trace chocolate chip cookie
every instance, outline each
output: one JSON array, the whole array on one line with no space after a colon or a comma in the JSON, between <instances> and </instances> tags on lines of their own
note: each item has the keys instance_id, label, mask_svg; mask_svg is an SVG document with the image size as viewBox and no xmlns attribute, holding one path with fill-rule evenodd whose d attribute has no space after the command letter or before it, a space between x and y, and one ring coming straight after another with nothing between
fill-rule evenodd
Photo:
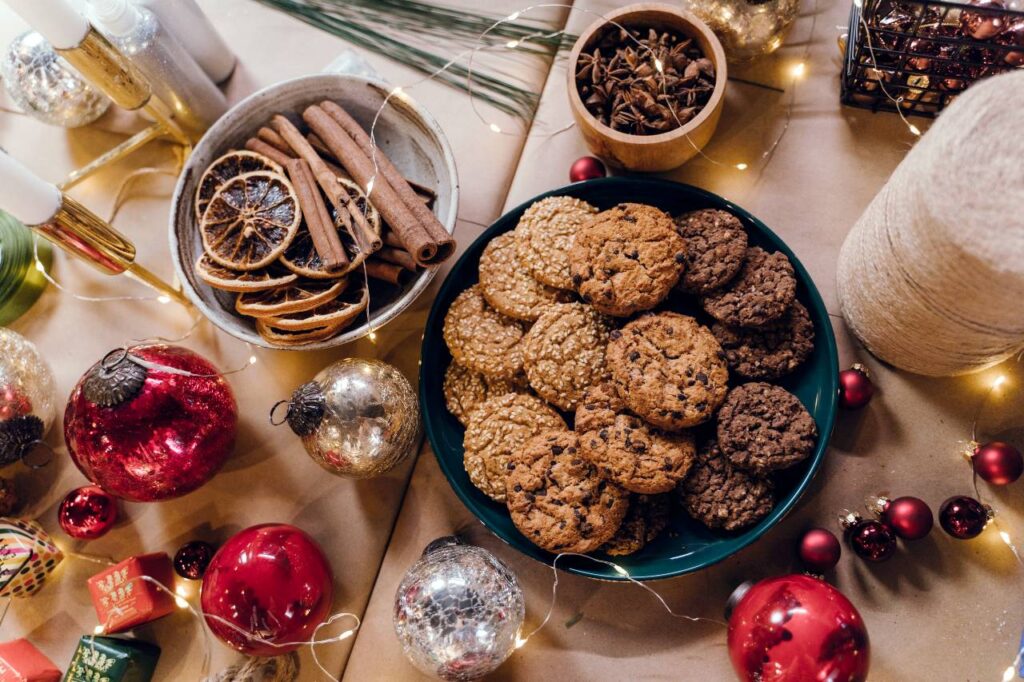
<instances>
[{"instance_id":1,"label":"chocolate chip cookie","mask_svg":"<svg viewBox=\"0 0 1024 682\"><path fill-rule=\"evenodd\" d=\"M787 312L777 320L758 328L733 327L717 323L712 326L712 332L723 348L729 368L745 377L752 379L777 379L795 370L807 358L814 348L814 327L807 310L800 302L794 301Z\"/></svg>"},{"instance_id":2,"label":"chocolate chip cookie","mask_svg":"<svg viewBox=\"0 0 1024 682\"><path fill-rule=\"evenodd\" d=\"M518 260L538 282L560 289L573 289L569 261L569 254L572 247L577 229L593 215L597 213L597 209L589 204L573 197L557 196L543 199L531 205L523 214L514 231L516 242Z\"/></svg>"},{"instance_id":3,"label":"chocolate chip cookie","mask_svg":"<svg viewBox=\"0 0 1024 682\"><path fill-rule=\"evenodd\" d=\"M490 379L480 373L465 367L453 361L446 370L443 385L443 391L448 411L465 426L469 424L469 417L473 411L489 398L521 390L519 386L511 381L503 379Z\"/></svg>"},{"instance_id":4,"label":"chocolate chip cookie","mask_svg":"<svg viewBox=\"0 0 1024 682\"><path fill-rule=\"evenodd\" d=\"M554 303L571 301L574 297L570 291L557 289L538 282L520 263L516 254L516 237L509 231L492 239L485 248L479 262L480 287L487 302L500 313L518 319L530 321L536 320L544 308Z\"/></svg>"},{"instance_id":5,"label":"chocolate chip cookie","mask_svg":"<svg viewBox=\"0 0 1024 682\"><path fill-rule=\"evenodd\" d=\"M659 535L667 525L669 516L671 495L664 494L660 495L631 495L627 514L615 535L599 549L612 556L622 556L636 553L642 549Z\"/></svg>"},{"instance_id":6,"label":"chocolate chip cookie","mask_svg":"<svg viewBox=\"0 0 1024 682\"><path fill-rule=\"evenodd\" d=\"M796 282L794 270L787 257L781 252L769 253L758 247L749 247L746 253L746 260L738 275L722 288L711 292L703 297L702 304L707 313L724 324L741 327L760 327L782 317L795 299Z\"/></svg>"},{"instance_id":7,"label":"chocolate chip cookie","mask_svg":"<svg viewBox=\"0 0 1024 682\"><path fill-rule=\"evenodd\" d=\"M640 317L611 334L607 358L617 392L629 409L655 426L675 431L702 423L711 417L725 398L728 378L724 353L710 331L691 317L671 312L661 312Z\"/></svg>"},{"instance_id":8,"label":"chocolate chip cookie","mask_svg":"<svg viewBox=\"0 0 1024 682\"><path fill-rule=\"evenodd\" d=\"M509 460L513 453L518 452L529 439L545 430L565 428L565 422L553 409L537 397L521 393L510 393L486 400L471 414L464 438L464 465L471 482L480 490L496 501L505 502L505 477Z\"/></svg>"},{"instance_id":9,"label":"chocolate chip cookie","mask_svg":"<svg viewBox=\"0 0 1024 682\"><path fill-rule=\"evenodd\" d=\"M610 383L595 385L587 391L576 411L575 429L580 438L581 452L598 470L607 479L634 493L663 493L672 490L686 475L693 461L695 448L693 436L689 432L669 433L648 424L629 411Z\"/></svg>"},{"instance_id":10,"label":"chocolate chip cookie","mask_svg":"<svg viewBox=\"0 0 1024 682\"><path fill-rule=\"evenodd\" d=\"M677 286L685 292L698 295L705 294L726 284L739 272L745 259L748 241L746 232L740 220L732 214L719 209L701 209L674 218L677 231L686 243L686 268Z\"/></svg>"},{"instance_id":11,"label":"chocolate chip cookie","mask_svg":"<svg viewBox=\"0 0 1024 682\"><path fill-rule=\"evenodd\" d=\"M697 461L691 473L680 488L683 505L692 517L710 528L734 531L756 523L770 512L774 505L774 496L771 482L743 471L733 466L721 452L714 441L708 441L698 452Z\"/></svg>"},{"instance_id":12,"label":"chocolate chip cookie","mask_svg":"<svg viewBox=\"0 0 1024 682\"><path fill-rule=\"evenodd\" d=\"M729 393L718 415L717 435L721 451L737 467L760 474L789 467L807 458L814 449L817 433L815 421L797 398L783 388L762 382L752 382L733 388Z\"/></svg>"},{"instance_id":13,"label":"chocolate chip cookie","mask_svg":"<svg viewBox=\"0 0 1024 682\"><path fill-rule=\"evenodd\" d=\"M671 218L659 209L647 205L626 203L600 213L579 228L570 255L570 267L573 285L583 298L601 312L622 317L654 307L667 296L683 272L686 256L685 243L675 230Z\"/></svg>"},{"instance_id":14,"label":"chocolate chip cookie","mask_svg":"<svg viewBox=\"0 0 1024 682\"><path fill-rule=\"evenodd\" d=\"M443 330L444 339L452 355L459 364L496 379L512 379L521 372L523 363L523 351L521 342L527 328L524 322L511 318L496 311L489 306L483 296L479 285L474 285L460 294L452 303L446 315Z\"/></svg>"},{"instance_id":15,"label":"chocolate chip cookie","mask_svg":"<svg viewBox=\"0 0 1024 682\"><path fill-rule=\"evenodd\" d=\"M524 366L529 385L544 399L566 411L572 411L588 387L607 379L606 350L612 325L610 320L586 304L573 303L553 306L546 309L524 338Z\"/></svg>"},{"instance_id":16,"label":"chocolate chip cookie","mask_svg":"<svg viewBox=\"0 0 1024 682\"><path fill-rule=\"evenodd\" d=\"M590 552L597 549L614 536L627 512L628 502L627 493L601 477L593 466L580 456L576 434L565 429L547 431L534 438L510 457L505 482L508 508L514 525L533 543L550 552Z\"/></svg>"}]
</instances>

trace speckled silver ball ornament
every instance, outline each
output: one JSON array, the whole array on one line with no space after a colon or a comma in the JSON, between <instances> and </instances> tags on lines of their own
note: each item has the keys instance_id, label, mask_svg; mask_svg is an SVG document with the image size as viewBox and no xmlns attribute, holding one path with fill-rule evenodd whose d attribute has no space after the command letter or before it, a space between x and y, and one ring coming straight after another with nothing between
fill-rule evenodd
<instances>
[{"instance_id":1,"label":"speckled silver ball ornament","mask_svg":"<svg viewBox=\"0 0 1024 682\"><path fill-rule=\"evenodd\" d=\"M104 114L110 105L110 100L86 81L81 75L55 53L51 46L38 32L30 31L15 38L0 63L0 71L6 90L19 108L29 115L45 123L70 128L88 125Z\"/></svg>"},{"instance_id":2,"label":"speckled silver ball ornament","mask_svg":"<svg viewBox=\"0 0 1024 682\"><path fill-rule=\"evenodd\" d=\"M419 442L421 426L417 396L409 381L394 367L380 361L351 358L333 363L325 368L310 382L297 388L288 404L287 421L313 459L331 473L348 478L368 478L386 473L410 456Z\"/></svg>"},{"instance_id":3,"label":"speckled silver ball ornament","mask_svg":"<svg viewBox=\"0 0 1024 682\"><path fill-rule=\"evenodd\" d=\"M456 537L445 537L432 542L419 560L409 569L398 588L395 599L394 626L404 653L421 672L442 680L457 681L477 680L498 668L514 650L525 615L524 597L516 577L506 565L485 549L464 544Z\"/></svg>"},{"instance_id":4,"label":"speckled silver ball ornament","mask_svg":"<svg viewBox=\"0 0 1024 682\"><path fill-rule=\"evenodd\" d=\"M52 424L56 410L56 385L53 372L34 344L10 329L0 328L0 467L7 465L24 458L35 443L42 439Z\"/></svg>"}]
</instances>

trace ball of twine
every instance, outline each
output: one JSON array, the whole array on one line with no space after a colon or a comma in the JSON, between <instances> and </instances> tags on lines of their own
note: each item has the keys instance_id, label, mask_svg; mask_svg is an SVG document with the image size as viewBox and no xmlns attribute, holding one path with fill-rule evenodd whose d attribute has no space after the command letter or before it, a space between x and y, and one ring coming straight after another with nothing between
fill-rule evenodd
<instances>
[{"instance_id":1,"label":"ball of twine","mask_svg":"<svg viewBox=\"0 0 1024 682\"><path fill-rule=\"evenodd\" d=\"M1021 134L1021 113L1024 109L1024 71L989 78L970 88L950 106L908 154L850 232L839 254L837 288L843 314L851 329L874 355L898 368L929 376L952 376L980 370L1006 359L1024 347L1024 138Z\"/></svg>"}]
</instances>

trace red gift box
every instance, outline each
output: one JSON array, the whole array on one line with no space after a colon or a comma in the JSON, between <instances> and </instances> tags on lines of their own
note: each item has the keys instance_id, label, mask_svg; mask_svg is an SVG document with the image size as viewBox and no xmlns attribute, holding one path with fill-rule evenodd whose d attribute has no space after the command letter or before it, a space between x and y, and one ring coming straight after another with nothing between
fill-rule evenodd
<instances>
[{"instance_id":1,"label":"red gift box","mask_svg":"<svg viewBox=\"0 0 1024 682\"><path fill-rule=\"evenodd\" d=\"M45 655L26 639L19 639L0 643L0 682L59 682L62 673Z\"/></svg>"},{"instance_id":2,"label":"red gift box","mask_svg":"<svg viewBox=\"0 0 1024 682\"><path fill-rule=\"evenodd\" d=\"M88 584L92 599L100 623L106 633L119 632L162 617L174 611L175 607L174 597L151 582L139 576L147 576L170 588L173 584L173 571L170 559L165 552L131 557L90 578Z\"/></svg>"}]
</instances>

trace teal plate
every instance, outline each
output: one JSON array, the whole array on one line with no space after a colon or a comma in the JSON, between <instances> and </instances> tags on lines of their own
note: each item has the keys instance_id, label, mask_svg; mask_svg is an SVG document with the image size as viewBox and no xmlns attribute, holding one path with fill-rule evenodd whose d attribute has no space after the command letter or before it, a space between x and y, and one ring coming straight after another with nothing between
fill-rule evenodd
<instances>
[{"instance_id":1,"label":"teal plate","mask_svg":"<svg viewBox=\"0 0 1024 682\"><path fill-rule=\"evenodd\" d=\"M792 509L813 478L823 460L836 415L838 400L838 368L836 343L825 306L807 271L784 242L771 230L745 210L716 195L692 186L654 179L606 178L573 184L535 197L499 218L465 252L452 269L437 295L425 328L420 385L420 401L426 432L443 473L462 502L497 536L522 553L549 565L555 556L533 545L513 525L505 507L492 501L472 485L463 467L463 426L446 410L442 387L444 374L452 359L441 335L445 315L454 297L478 281L478 262L485 245L495 236L514 229L524 210L536 200L555 195L571 195L604 209L626 201L652 204L672 214L703 208L722 208L739 217L748 231L751 244L787 254L795 269L798 282L797 296L810 313L815 329L815 348L809 359L794 373L778 383L798 396L816 421L821 436L811 458L775 476L777 505L761 522L745 530L731 533L712 531L691 519L681 507L675 506L669 529L637 554L614 558L636 580L661 579L701 570L732 555L760 538ZM574 574L619 581L625 578L610 567L578 557L564 557L558 566ZM670 298L662 307L693 315L708 321L694 301Z\"/></svg>"}]
</instances>

